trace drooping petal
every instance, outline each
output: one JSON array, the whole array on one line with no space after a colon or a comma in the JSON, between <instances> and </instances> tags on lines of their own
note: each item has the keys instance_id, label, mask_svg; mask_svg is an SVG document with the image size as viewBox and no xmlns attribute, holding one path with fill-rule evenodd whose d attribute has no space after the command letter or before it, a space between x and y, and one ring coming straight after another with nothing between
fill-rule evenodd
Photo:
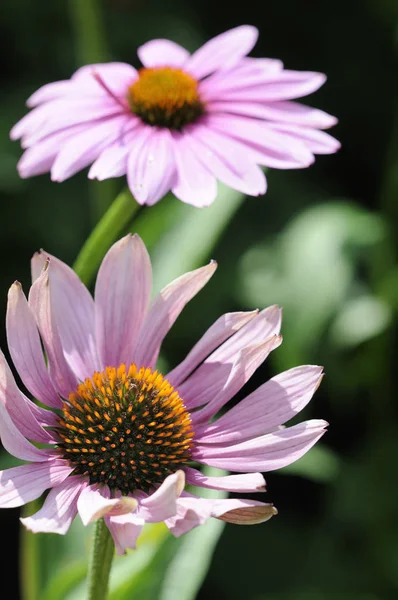
<instances>
[{"instance_id":1,"label":"drooping petal","mask_svg":"<svg viewBox=\"0 0 398 600\"><path fill-rule=\"evenodd\" d=\"M95 291L96 321L96 328L99 352L103 367L107 365L118 365L124 362L127 366L132 362L138 334L144 319L151 293L152 279L151 265L149 256L145 246L138 235L128 235L113 245L103 260L98 274Z\"/></svg>"},{"instance_id":2,"label":"drooping petal","mask_svg":"<svg viewBox=\"0 0 398 600\"><path fill-rule=\"evenodd\" d=\"M16 383L12 373L3 354L0 349L0 401L5 407L13 422L23 436L37 442L48 443L53 437L40 425L31 409L33 403L26 398L19 389Z\"/></svg>"},{"instance_id":3,"label":"drooping petal","mask_svg":"<svg viewBox=\"0 0 398 600\"><path fill-rule=\"evenodd\" d=\"M50 289L48 266L34 282L30 290L29 297L29 305L35 317L44 345L48 361L50 376L55 388L63 397L67 398L71 392L76 389L78 381L68 364L63 353L63 351L53 312Z\"/></svg>"},{"instance_id":4,"label":"drooping petal","mask_svg":"<svg viewBox=\"0 0 398 600\"><path fill-rule=\"evenodd\" d=\"M123 555L126 549L135 549L137 540L145 523L144 519L138 517L134 514L131 513L118 516L105 517L105 521L115 543L116 551L118 555Z\"/></svg>"},{"instance_id":5,"label":"drooping petal","mask_svg":"<svg viewBox=\"0 0 398 600\"><path fill-rule=\"evenodd\" d=\"M110 516L116 516L130 513L136 509L138 505L137 500L128 496L110 497L110 491L108 486L93 484L86 487L81 493L78 499L77 504L78 511L84 525L87 525L92 522L107 515Z\"/></svg>"},{"instance_id":6,"label":"drooping petal","mask_svg":"<svg viewBox=\"0 0 398 600\"><path fill-rule=\"evenodd\" d=\"M204 525L211 515L211 507L207 499L194 497L182 497L177 500L177 514L169 519L165 520L165 523L175 537L179 537L200 525Z\"/></svg>"},{"instance_id":7,"label":"drooping petal","mask_svg":"<svg viewBox=\"0 0 398 600\"><path fill-rule=\"evenodd\" d=\"M8 294L8 299L6 323L8 347L14 364L24 384L33 396L48 406L55 407L60 407L60 400L52 384L47 371L35 320L19 282L15 282L11 287Z\"/></svg>"},{"instance_id":8,"label":"drooping petal","mask_svg":"<svg viewBox=\"0 0 398 600\"><path fill-rule=\"evenodd\" d=\"M167 379L173 386L177 386L185 380L187 376L191 374L199 364L213 352L220 345L258 314L258 310L249 312L243 312L227 313L221 316L207 331L192 349L184 360L174 369L168 373Z\"/></svg>"},{"instance_id":9,"label":"drooping petal","mask_svg":"<svg viewBox=\"0 0 398 600\"><path fill-rule=\"evenodd\" d=\"M234 475L228 475L220 477L212 476L207 476L196 469L189 467L185 467L185 471L187 483L198 487L244 493L263 492L266 484L263 475L260 473L253 473Z\"/></svg>"},{"instance_id":10,"label":"drooping petal","mask_svg":"<svg viewBox=\"0 0 398 600\"><path fill-rule=\"evenodd\" d=\"M142 129L142 122L137 118L132 115L129 123L121 137L111 144L108 144L91 166L88 175L89 179L97 179L101 181L105 179L125 175L127 172L128 156L131 151L132 145L136 143L136 138Z\"/></svg>"},{"instance_id":11,"label":"drooping petal","mask_svg":"<svg viewBox=\"0 0 398 600\"><path fill-rule=\"evenodd\" d=\"M26 528L35 533L42 532L49 533L66 534L71 524L77 513L77 500L79 495L86 485L79 476L70 476L62 483L50 491L41 509L30 517L20 519Z\"/></svg>"},{"instance_id":12,"label":"drooping petal","mask_svg":"<svg viewBox=\"0 0 398 600\"><path fill-rule=\"evenodd\" d=\"M17 507L25 504L40 497L45 490L56 486L63 482L73 470L65 461L57 460L50 460L40 463L27 464L8 469L0 472L0 508L7 508Z\"/></svg>"},{"instance_id":13,"label":"drooping petal","mask_svg":"<svg viewBox=\"0 0 398 600\"><path fill-rule=\"evenodd\" d=\"M187 273L178 278L162 289L153 302L150 309L147 314L142 327L139 333L138 338L134 361L137 364L145 365L152 368L155 364L157 359L162 341L187 303L201 290L211 277L217 268L217 264L213 261L206 266Z\"/></svg>"},{"instance_id":14,"label":"drooping petal","mask_svg":"<svg viewBox=\"0 0 398 600\"><path fill-rule=\"evenodd\" d=\"M24 437L12 420L6 408L4 403L0 400L0 439L5 449L12 455L22 460L34 462L44 462L48 460L50 455L48 451L37 448Z\"/></svg>"},{"instance_id":15,"label":"drooping petal","mask_svg":"<svg viewBox=\"0 0 398 600\"><path fill-rule=\"evenodd\" d=\"M152 68L162 66L181 67L190 55L186 49L174 42L166 39L154 39L139 47L137 51L138 56L142 64L147 68Z\"/></svg>"},{"instance_id":16,"label":"drooping petal","mask_svg":"<svg viewBox=\"0 0 398 600\"><path fill-rule=\"evenodd\" d=\"M297 367L275 376L252 393L213 423L209 424L197 439L199 443L220 444L235 443L259 436L274 430L280 425L288 421L301 411L311 399L322 379L322 367L309 365Z\"/></svg>"},{"instance_id":17,"label":"drooping petal","mask_svg":"<svg viewBox=\"0 0 398 600\"><path fill-rule=\"evenodd\" d=\"M166 478L160 487L151 495L141 501L140 506L139 514L144 518L146 522L161 522L175 515L177 511L177 500L180 496L185 486L185 475L183 471L179 470Z\"/></svg>"},{"instance_id":18,"label":"drooping petal","mask_svg":"<svg viewBox=\"0 0 398 600\"><path fill-rule=\"evenodd\" d=\"M152 126L150 134L145 143L138 152L134 151L131 152L128 160L128 181L129 187L138 203L152 205L165 196L173 185L175 178L175 164L173 152L173 145L170 132L166 129L159 129Z\"/></svg>"},{"instance_id":19,"label":"drooping petal","mask_svg":"<svg viewBox=\"0 0 398 600\"><path fill-rule=\"evenodd\" d=\"M250 52L256 43L258 36L258 30L254 27L248 25L244 25L230 30L219 35L207 42L193 54L187 61L185 65L186 70L197 78L200 79L220 68L228 68Z\"/></svg>"},{"instance_id":20,"label":"drooping petal","mask_svg":"<svg viewBox=\"0 0 398 600\"><path fill-rule=\"evenodd\" d=\"M95 334L94 303L90 293L74 271L62 261L42 250L43 256L51 262L48 270L51 302L51 309L65 359L74 374L81 380L92 375L94 371L99 369L99 362L96 345Z\"/></svg>"},{"instance_id":21,"label":"drooping petal","mask_svg":"<svg viewBox=\"0 0 398 600\"><path fill-rule=\"evenodd\" d=\"M311 151L316 154L328 154L337 152L341 146L340 142L327 133L326 132L311 128L298 126L287 124L275 124L271 127L276 131L280 131L292 137L293 138L302 140Z\"/></svg>"},{"instance_id":22,"label":"drooping petal","mask_svg":"<svg viewBox=\"0 0 398 600\"><path fill-rule=\"evenodd\" d=\"M252 525L262 523L267 521L273 516L277 514L276 508L271 504L262 503L254 500L238 499L211 499L208 501L212 504L211 515L223 521L230 523L242 525Z\"/></svg>"},{"instance_id":23,"label":"drooping petal","mask_svg":"<svg viewBox=\"0 0 398 600\"><path fill-rule=\"evenodd\" d=\"M238 444L222 446L210 445L198 445L193 449L192 457L199 462L205 464L238 472L248 472L257 471L266 472L284 467L294 462L303 456L322 436L325 432L326 422L322 420L310 420L285 429L258 437Z\"/></svg>"}]
</instances>

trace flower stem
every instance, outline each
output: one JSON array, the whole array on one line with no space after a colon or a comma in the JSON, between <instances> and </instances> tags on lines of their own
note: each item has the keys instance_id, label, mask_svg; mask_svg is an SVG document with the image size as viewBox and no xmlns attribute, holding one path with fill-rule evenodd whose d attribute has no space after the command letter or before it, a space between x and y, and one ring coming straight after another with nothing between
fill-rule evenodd
<instances>
[{"instance_id":1,"label":"flower stem","mask_svg":"<svg viewBox=\"0 0 398 600\"><path fill-rule=\"evenodd\" d=\"M39 550L39 536L29 531L24 527L21 527L20 540L20 576L21 596L22 600L38 600L40 596L41 580ZM22 510L22 516L26 517L39 510L41 505L39 500L35 500L24 506Z\"/></svg>"},{"instance_id":2,"label":"flower stem","mask_svg":"<svg viewBox=\"0 0 398 600\"><path fill-rule=\"evenodd\" d=\"M70 12L75 34L78 58L81 64L102 62L108 60L109 53L108 52L101 11L98 0L70 0Z\"/></svg>"},{"instance_id":3,"label":"flower stem","mask_svg":"<svg viewBox=\"0 0 398 600\"><path fill-rule=\"evenodd\" d=\"M108 593L108 584L111 567L114 554L114 545L112 537L105 523L104 519L100 519L95 522L94 529L92 547L88 571L88 600L106 600Z\"/></svg>"},{"instance_id":4,"label":"flower stem","mask_svg":"<svg viewBox=\"0 0 398 600\"><path fill-rule=\"evenodd\" d=\"M128 189L124 189L116 198L108 210L94 229L82 248L76 260L73 268L85 284L89 285L102 260L110 246L125 229L132 219L139 207L132 196Z\"/></svg>"}]
</instances>

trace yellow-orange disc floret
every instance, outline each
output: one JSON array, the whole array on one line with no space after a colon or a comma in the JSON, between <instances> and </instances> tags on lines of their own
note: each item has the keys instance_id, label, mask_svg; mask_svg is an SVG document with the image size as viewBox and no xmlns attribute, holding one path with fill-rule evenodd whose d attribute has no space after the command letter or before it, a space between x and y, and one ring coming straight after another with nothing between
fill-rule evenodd
<instances>
[{"instance_id":1,"label":"yellow-orange disc floret","mask_svg":"<svg viewBox=\"0 0 398 600\"><path fill-rule=\"evenodd\" d=\"M123 364L117 368L108 367L102 372L95 372L92 378L87 378L64 402L58 429L60 452L74 468L74 474L86 475L92 483L104 483L125 493L141 490L146 491L160 483L170 474L174 472L190 459L190 450L193 434L190 415L178 393L161 374L148 368L137 369L134 363L128 368Z\"/></svg>"},{"instance_id":2,"label":"yellow-orange disc floret","mask_svg":"<svg viewBox=\"0 0 398 600\"><path fill-rule=\"evenodd\" d=\"M180 130L186 125L196 120L204 111L204 106L199 97L197 80L183 70L169 67L143 68L139 70L139 78L129 87L128 98L132 112L140 116L143 121L151 125Z\"/></svg>"}]
</instances>

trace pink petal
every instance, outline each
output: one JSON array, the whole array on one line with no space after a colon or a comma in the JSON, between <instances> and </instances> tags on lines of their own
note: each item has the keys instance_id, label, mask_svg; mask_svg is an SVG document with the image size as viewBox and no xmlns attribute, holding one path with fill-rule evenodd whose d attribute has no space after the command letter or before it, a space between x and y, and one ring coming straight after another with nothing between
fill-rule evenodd
<instances>
[{"instance_id":1,"label":"pink petal","mask_svg":"<svg viewBox=\"0 0 398 600\"><path fill-rule=\"evenodd\" d=\"M279 60L271 59L251 58L245 57L228 69L223 68L217 71L199 83L199 94L204 98L211 97L227 90L233 90L252 85L257 85L262 83L264 79L267 80L267 76L280 72L283 68L283 63Z\"/></svg>"},{"instance_id":2,"label":"pink petal","mask_svg":"<svg viewBox=\"0 0 398 600\"><path fill-rule=\"evenodd\" d=\"M156 363L161 345L166 335L187 303L201 290L211 277L217 268L217 264L213 261L206 266L187 273L178 278L161 290L154 300L147 314L142 327L139 333L138 338L134 361L138 365L144 365L152 368Z\"/></svg>"},{"instance_id":3,"label":"pink petal","mask_svg":"<svg viewBox=\"0 0 398 600\"><path fill-rule=\"evenodd\" d=\"M175 515L177 511L177 500L180 496L185 486L185 475L183 471L179 470L166 478L160 487L151 495L141 501L140 506L139 514L144 518L146 522L161 522Z\"/></svg>"},{"instance_id":4,"label":"pink petal","mask_svg":"<svg viewBox=\"0 0 398 600\"><path fill-rule=\"evenodd\" d=\"M250 148L256 149L260 155L258 163L274 168L297 168L309 166L314 160L313 155L301 140L295 140L281 132L275 132L268 123L262 122L254 119L231 115L213 113L207 117L207 121L208 127L213 128L228 136L242 141Z\"/></svg>"},{"instance_id":5,"label":"pink petal","mask_svg":"<svg viewBox=\"0 0 398 600\"><path fill-rule=\"evenodd\" d=\"M105 516L117 516L130 513L137 508L138 502L134 499L128 496L122 496L115 498L110 498L110 491L107 485L102 486L96 484L85 487L78 498L77 505L78 511L83 523L85 526L94 521Z\"/></svg>"},{"instance_id":6,"label":"pink petal","mask_svg":"<svg viewBox=\"0 0 398 600\"><path fill-rule=\"evenodd\" d=\"M325 432L326 422L322 420L311 420L273 433L264 435L238 444L220 447L215 446L197 445L192 454L193 459L204 464L239 472L259 471L264 472L282 468L294 462L303 456L322 436Z\"/></svg>"},{"instance_id":7,"label":"pink petal","mask_svg":"<svg viewBox=\"0 0 398 600\"><path fill-rule=\"evenodd\" d=\"M163 66L180 67L190 56L189 52L184 48L172 41L165 39L155 39L146 43L138 48L137 53L140 60L144 67L149 68Z\"/></svg>"},{"instance_id":8,"label":"pink petal","mask_svg":"<svg viewBox=\"0 0 398 600\"><path fill-rule=\"evenodd\" d=\"M24 384L33 396L48 406L59 408L62 404L52 384L48 374L34 317L19 283L15 282L9 289L6 322L8 347L14 364Z\"/></svg>"},{"instance_id":9,"label":"pink petal","mask_svg":"<svg viewBox=\"0 0 398 600\"><path fill-rule=\"evenodd\" d=\"M127 94L129 86L137 79L138 75L137 70L132 66L126 63L116 62L94 64L86 65L78 69L72 77L72 81L77 83L80 87L80 90L89 94L101 95L107 98L111 97L99 80L103 82L113 95L124 100Z\"/></svg>"},{"instance_id":10,"label":"pink petal","mask_svg":"<svg viewBox=\"0 0 398 600\"><path fill-rule=\"evenodd\" d=\"M133 514L130 513L118 516L105 517L105 521L115 543L116 551L118 555L123 555L126 549L135 549L137 540L145 523L144 519L140 519Z\"/></svg>"},{"instance_id":11,"label":"pink petal","mask_svg":"<svg viewBox=\"0 0 398 600\"><path fill-rule=\"evenodd\" d=\"M127 173L127 159L130 152L132 143L135 143L137 136L142 128L142 122L137 118L132 117L121 138L106 147L95 161L89 170L88 177L91 179L97 179L101 181L108 178L121 176Z\"/></svg>"},{"instance_id":12,"label":"pink petal","mask_svg":"<svg viewBox=\"0 0 398 600\"><path fill-rule=\"evenodd\" d=\"M97 353L95 337L94 302L88 290L73 270L62 261L42 250L43 257L50 260L49 272L49 281L52 312L65 358L69 366L77 377L81 380L92 376L93 372L99 369L99 361Z\"/></svg>"},{"instance_id":13,"label":"pink petal","mask_svg":"<svg viewBox=\"0 0 398 600\"><path fill-rule=\"evenodd\" d=\"M271 127L276 131L280 131L287 134L296 139L299 139L305 143L312 153L317 154L328 154L337 152L341 146L340 142L324 131L319 131L315 129L287 124L275 124Z\"/></svg>"},{"instance_id":14,"label":"pink petal","mask_svg":"<svg viewBox=\"0 0 398 600\"><path fill-rule=\"evenodd\" d=\"M56 389L64 398L68 397L70 393L76 389L78 381L69 366L65 358L53 312L48 268L45 268L40 276L33 284L30 290L29 299L29 305L35 317L44 345L48 361L50 377Z\"/></svg>"},{"instance_id":15,"label":"pink petal","mask_svg":"<svg viewBox=\"0 0 398 600\"><path fill-rule=\"evenodd\" d=\"M10 132L10 136L11 140L16 140L24 136L29 135L33 132L41 130L48 119L51 112L47 104L45 104L37 107L28 113L14 125Z\"/></svg>"},{"instance_id":16,"label":"pink petal","mask_svg":"<svg viewBox=\"0 0 398 600\"><path fill-rule=\"evenodd\" d=\"M123 131L130 119L124 115L120 115L103 121L98 124L94 124L85 131L76 135L62 147L51 169L51 180L60 182L70 177L80 170L86 167L98 157L105 147L113 142L119 137L123 136Z\"/></svg>"},{"instance_id":17,"label":"pink petal","mask_svg":"<svg viewBox=\"0 0 398 600\"><path fill-rule=\"evenodd\" d=\"M257 524L268 521L271 517L277 514L276 508L271 504L267 504L252 500L240 499L211 499L208 501L212 504L211 515L223 521L230 523L242 525L250 525Z\"/></svg>"},{"instance_id":18,"label":"pink petal","mask_svg":"<svg viewBox=\"0 0 398 600\"><path fill-rule=\"evenodd\" d=\"M223 315L211 326L200 340L192 349L184 360L174 369L167 374L167 380L175 387L179 386L207 356L259 313L256 311L251 312L245 312L227 313Z\"/></svg>"},{"instance_id":19,"label":"pink petal","mask_svg":"<svg viewBox=\"0 0 398 600\"><path fill-rule=\"evenodd\" d=\"M96 318L96 326L98 345L102 366L117 366L123 363L129 365L132 361L139 331L144 320L151 293L152 278L150 258L144 244L138 235L128 235L113 245L103 260L98 274L95 292Z\"/></svg>"},{"instance_id":20,"label":"pink petal","mask_svg":"<svg viewBox=\"0 0 398 600\"><path fill-rule=\"evenodd\" d=\"M40 250L39 252L35 252L31 259L31 272L32 284L41 276L43 269L47 268L48 261L44 254Z\"/></svg>"},{"instance_id":21,"label":"pink petal","mask_svg":"<svg viewBox=\"0 0 398 600\"><path fill-rule=\"evenodd\" d=\"M237 162L232 162L228 161L227 157L220 152L215 152L204 142L195 135L195 128L193 128L191 136L185 132L185 137L186 143L197 157L203 166L219 180L226 185L243 193L243 194L256 195L264 194L266 190L266 180L263 172L255 163L248 163L246 168L242 175L239 172L241 169Z\"/></svg>"},{"instance_id":22,"label":"pink petal","mask_svg":"<svg viewBox=\"0 0 398 600\"><path fill-rule=\"evenodd\" d=\"M63 482L74 469L68 466L66 462L61 460L50 460L40 463L26 464L0 472L0 508L7 508L17 507L25 504L40 497L45 490L56 486Z\"/></svg>"},{"instance_id":23,"label":"pink petal","mask_svg":"<svg viewBox=\"0 0 398 600\"><path fill-rule=\"evenodd\" d=\"M215 177L203 166L195 154L191 149L184 134L174 133L174 152L177 170L177 182L172 188L173 193L182 201L197 207L202 207L210 205L215 199L217 195L217 185Z\"/></svg>"},{"instance_id":24,"label":"pink petal","mask_svg":"<svg viewBox=\"0 0 398 600\"><path fill-rule=\"evenodd\" d=\"M175 162L173 154L173 145L171 136L169 130L152 127L151 134L139 151L131 151L128 161L128 185L138 203L152 205L164 197L174 184L175 178Z\"/></svg>"},{"instance_id":25,"label":"pink petal","mask_svg":"<svg viewBox=\"0 0 398 600\"><path fill-rule=\"evenodd\" d=\"M204 407L192 415L192 422L195 424L206 422L212 418L247 382L260 365L265 361L269 354L281 344L282 340L281 336L274 336L265 342L246 347L241 350L232 368L227 380L218 393L212 395L202 388L198 394L198 398L193 399L194 403L202 401L208 403ZM189 407L192 400L192 394L189 399L185 399L184 392L179 391ZM212 373L212 380L214 377L214 373Z\"/></svg>"},{"instance_id":26,"label":"pink petal","mask_svg":"<svg viewBox=\"0 0 398 600\"><path fill-rule=\"evenodd\" d=\"M37 442L48 443L52 438L51 434L44 430L38 422L31 409L33 403L25 397L18 388L12 373L1 350L0 351L0 401L5 407L13 422L23 436Z\"/></svg>"},{"instance_id":27,"label":"pink petal","mask_svg":"<svg viewBox=\"0 0 398 600\"><path fill-rule=\"evenodd\" d=\"M199 471L190 467L185 467L186 479L188 484L199 487L235 492L246 493L261 492L265 491L265 481L263 475L260 473L254 473L234 475L230 475L219 477L210 477L206 476Z\"/></svg>"},{"instance_id":28,"label":"pink petal","mask_svg":"<svg viewBox=\"0 0 398 600\"><path fill-rule=\"evenodd\" d=\"M31 95L28 99L26 103L28 107L34 107L45 102L60 98L69 92L71 87L71 80L63 80L49 83L42 86Z\"/></svg>"},{"instance_id":29,"label":"pink petal","mask_svg":"<svg viewBox=\"0 0 398 600\"><path fill-rule=\"evenodd\" d=\"M194 497L182 497L177 500L177 515L166 520L165 523L175 537L179 537L200 525L204 525L211 515L211 506L207 499Z\"/></svg>"},{"instance_id":30,"label":"pink petal","mask_svg":"<svg viewBox=\"0 0 398 600\"><path fill-rule=\"evenodd\" d=\"M188 59L185 66L186 70L199 79L221 68L228 68L250 52L256 43L258 36L258 30L254 27L248 25L244 25L230 30L208 41Z\"/></svg>"},{"instance_id":31,"label":"pink petal","mask_svg":"<svg viewBox=\"0 0 398 600\"><path fill-rule=\"evenodd\" d=\"M322 367L314 366L301 366L289 370L274 377L260 387L213 423L207 426L198 439L198 443L223 444L238 442L259 436L274 430L280 425L288 421L301 411L308 404L322 379Z\"/></svg>"},{"instance_id":32,"label":"pink petal","mask_svg":"<svg viewBox=\"0 0 398 600\"><path fill-rule=\"evenodd\" d=\"M49 455L48 451L37 448L29 442L25 438L14 423L7 410L4 403L0 400L0 439L5 449L12 455L22 460L34 462L44 462L49 459Z\"/></svg>"},{"instance_id":33,"label":"pink petal","mask_svg":"<svg viewBox=\"0 0 398 600\"><path fill-rule=\"evenodd\" d=\"M209 102L206 109L210 112L215 112L236 114L283 123L290 123L307 127L311 127L324 129L331 127L337 123L336 118L323 111L294 102L289 101L269 102L260 103L252 102L243 102L231 101L227 100Z\"/></svg>"},{"instance_id":34,"label":"pink petal","mask_svg":"<svg viewBox=\"0 0 398 600\"><path fill-rule=\"evenodd\" d=\"M41 509L33 515L29 517L20 519L26 528L35 533L42 532L49 533L66 534L73 520L77 513L77 499L82 489L86 485L79 476L70 476L62 483L50 491Z\"/></svg>"}]
</instances>

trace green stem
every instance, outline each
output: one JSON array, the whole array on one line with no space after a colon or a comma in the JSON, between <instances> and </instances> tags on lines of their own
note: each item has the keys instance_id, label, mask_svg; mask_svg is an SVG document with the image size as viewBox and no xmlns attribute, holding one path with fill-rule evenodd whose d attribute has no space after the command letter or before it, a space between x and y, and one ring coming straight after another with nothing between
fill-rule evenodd
<instances>
[{"instance_id":1,"label":"green stem","mask_svg":"<svg viewBox=\"0 0 398 600\"><path fill-rule=\"evenodd\" d=\"M89 285L102 260L110 246L125 229L132 219L139 206L135 201L128 189L120 193L94 229L82 248L77 258L73 267L76 272L85 284Z\"/></svg>"},{"instance_id":2,"label":"green stem","mask_svg":"<svg viewBox=\"0 0 398 600\"><path fill-rule=\"evenodd\" d=\"M106 39L101 12L98 0L70 0L70 13L76 41L78 59L82 64L102 62L109 59L109 53L107 48Z\"/></svg>"},{"instance_id":3,"label":"green stem","mask_svg":"<svg viewBox=\"0 0 398 600\"><path fill-rule=\"evenodd\" d=\"M37 534L33 534L24 527L21 527L20 540L20 574L21 596L22 600L38 600L40 595L41 585L39 551L39 538ZM22 510L22 516L27 517L39 510L41 505L39 500L35 500L24 506Z\"/></svg>"},{"instance_id":4,"label":"green stem","mask_svg":"<svg viewBox=\"0 0 398 600\"><path fill-rule=\"evenodd\" d=\"M100 519L95 522L93 536L92 546L88 572L88 600L106 600L108 593L108 584L111 567L114 554L114 545L112 537L103 519Z\"/></svg>"}]
</instances>

